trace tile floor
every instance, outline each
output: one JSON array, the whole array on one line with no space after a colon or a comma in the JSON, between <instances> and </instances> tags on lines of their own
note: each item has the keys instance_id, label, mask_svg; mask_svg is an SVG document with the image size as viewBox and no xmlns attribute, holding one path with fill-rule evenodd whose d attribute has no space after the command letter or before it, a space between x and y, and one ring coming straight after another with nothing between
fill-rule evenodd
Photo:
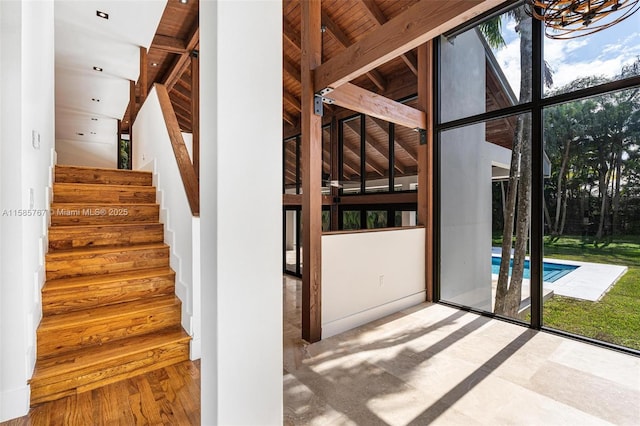
<instances>
[{"instance_id":1,"label":"tile floor","mask_svg":"<svg viewBox=\"0 0 640 426\"><path fill-rule=\"evenodd\" d=\"M640 425L640 358L495 320L436 304L423 304L314 344L305 344L300 338L300 303L301 281L286 276L283 281L284 301L284 425L421 425L432 424L455 425L586 425L597 424Z\"/></svg>"}]
</instances>

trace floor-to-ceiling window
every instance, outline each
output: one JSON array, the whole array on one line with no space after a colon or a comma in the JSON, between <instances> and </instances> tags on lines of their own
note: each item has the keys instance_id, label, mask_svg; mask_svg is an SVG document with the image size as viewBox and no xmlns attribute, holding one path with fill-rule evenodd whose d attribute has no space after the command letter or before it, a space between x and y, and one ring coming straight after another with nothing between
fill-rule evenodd
<instances>
[{"instance_id":1,"label":"floor-to-ceiling window","mask_svg":"<svg viewBox=\"0 0 640 426\"><path fill-rule=\"evenodd\" d=\"M570 333L636 350L640 349L640 29L640 13L591 37L568 40L545 39L541 22L532 19L522 5L516 5L440 37L436 51L438 96L437 124L438 238L437 268L440 300L524 323Z\"/></svg>"}]
</instances>

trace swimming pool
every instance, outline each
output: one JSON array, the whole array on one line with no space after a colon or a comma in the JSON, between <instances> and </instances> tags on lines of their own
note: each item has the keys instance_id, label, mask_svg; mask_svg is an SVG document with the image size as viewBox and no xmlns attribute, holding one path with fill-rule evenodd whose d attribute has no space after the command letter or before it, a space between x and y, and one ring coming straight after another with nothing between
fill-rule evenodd
<instances>
[{"instance_id":1,"label":"swimming pool","mask_svg":"<svg viewBox=\"0 0 640 426\"><path fill-rule=\"evenodd\" d=\"M578 268L578 266L554 263L547 262L543 262L543 282L554 282ZM492 256L492 274L498 275L501 262L501 258L497 256ZM525 267L523 275L523 278L528 279L530 278L530 273L529 260L525 260ZM513 260L512 258L509 271L509 275L511 275L511 271L513 264Z\"/></svg>"}]
</instances>

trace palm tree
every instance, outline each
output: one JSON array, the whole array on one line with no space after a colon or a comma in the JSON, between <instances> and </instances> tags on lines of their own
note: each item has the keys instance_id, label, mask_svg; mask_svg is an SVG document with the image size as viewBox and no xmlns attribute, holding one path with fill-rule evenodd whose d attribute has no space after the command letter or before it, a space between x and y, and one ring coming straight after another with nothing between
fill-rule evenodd
<instances>
[{"instance_id":1,"label":"palm tree","mask_svg":"<svg viewBox=\"0 0 640 426\"><path fill-rule=\"evenodd\" d=\"M520 306L525 259L530 225L531 197L531 114L520 114L518 118L513 141L505 208L501 262L496 291L494 313L516 318ZM511 10L508 14L515 19L520 38L520 59L521 63L520 102L531 101L532 91L532 35L531 17L526 14L523 6ZM480 28L489 44L496 48L505 44L500 32L501 24L501 16L483 23ZM515 240L511 281L509 277L514 230L515 228Z\"/></svg>"}]
</instances>

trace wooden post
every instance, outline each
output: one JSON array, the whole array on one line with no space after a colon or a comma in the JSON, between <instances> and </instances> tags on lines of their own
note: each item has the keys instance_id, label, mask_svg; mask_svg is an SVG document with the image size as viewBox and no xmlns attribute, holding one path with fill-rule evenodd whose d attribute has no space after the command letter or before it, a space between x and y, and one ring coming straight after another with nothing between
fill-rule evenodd
<instances>
[{"instance_id":1,"label":"wooden post","mask_svg":"<svg viewBox=\"0 0 640 426\"><path fill-rule=\"evenodd\" d=\"M117 168L120 169L121 161L121 141L120 143L121 138L122 128L122 124L120 119L118 119L117 122L117 136L116 140L117 144L116 143L117 149Z\"/></svg>"},{"instance_id":2,"label":"wooden post","mask_svg":"<svg viewBox=\"0 0 640 426\"><path fill-rule=\"evenodd\" d=\"M434 251L433 242L433 129L432 121L433 115L433 41L431 40L418 47L418 108L426 113L427 120L426 143L418 145L418 225L425 226L425 275L426 301L433 301L433 255Z\"/></svg>"},{"instance_id":3,"label":"wooden post","mask_svg":"<svg viewBox=\"0 0 640 426\"><path fill-rule=\"evenodd\" d=\"M130 134L132 134L132 128L137 114L136 101L136 82L130 79L130 91L129 114L129 124Z\"/></svg>"},{"instance_id":4,"label":"wooden post","mask_svg":"<svg viewBox=\"0 0 640 426\"><path fill-rule=\"evenodd\" d=\"M339 123L334 114L331 121L330 144L330 151L331 155L330 162L330 173L331 179L340 181L344 178L339 175L339 155L338 151L339 145L338 138L339 132L338 127ZM339 203L335 203L335 198L339 196L339 188L334 186L330 186L332 200L330 210L331 208L331 218L330 222L331 226L331 231L337 231L339 227Z\"/></svg>"},{"instance_id":5,"label":"wooden post","mask_svg":"<svg viewBox=\"0 0 640 426\"><path fill-rule=\"evenodd\" d=\"M199 181L199 164L200 150L199 141L200 135L199 108L200 102L199 98L200 90L199 85L200 81L199 76L199 59L196 53L192 53L191 60L191 116L193 165L196 175Z\"/></svg>"},{"instance_id":6,"label":"wooden post","mask_svg":"<svg viewBox=\"0 0 640 426\"><path fill-rule=\"evenodd\" d=\"M321 337L321 236L322 230L321 211L322 207L321 184L322 162L322 128L321 117L314 114L314 69L321 64L321 0L307 0L301 2L302 10L301 82L302 86L301 106L302 110L302 154L303 188L302 214L303 224L303 275L302 298L302 338L311 343L319 341Z\"/></svg>"},{"instance_id":7,"label":"wooden post","mask_svg":"<svg viewBox=\"0 0 640 426\"><path fill-rule=\"evenodd\" d=\"M148 77L147 79L148 72L147 49L141 46L140 49L140 75L139 79L140 93L140 105L144 104L148 93Z\"/></svg>"}]
</instances>

